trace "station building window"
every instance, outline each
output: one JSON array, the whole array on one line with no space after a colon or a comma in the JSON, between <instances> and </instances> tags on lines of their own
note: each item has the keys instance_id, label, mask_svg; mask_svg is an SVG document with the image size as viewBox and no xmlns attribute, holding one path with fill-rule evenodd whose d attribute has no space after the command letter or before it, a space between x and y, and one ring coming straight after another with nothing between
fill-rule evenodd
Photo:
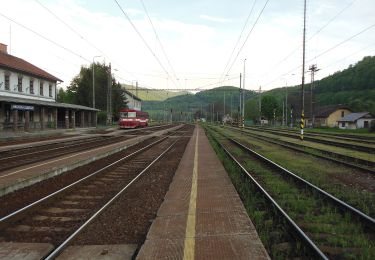
<instances>
[{"instance_id":1,"label":"station building window","mask_svg":"<svg viewBox=\"0 0 375 260\"><path fill-rule=\"evenodd\" d=\"M30 81L30 94L34 94L34 83L33 85L34 82L32 78Z\"/></svg>"},{"instance_id":2,"label":"station building window","mask_svg":"<svg viewBox=\"0 0 375 260\"><path fill-rule=\"evenodd\" d=\"M22 83L23 77L22 76L18 76L18 82L17 86L18 88L18 92L22 92Z\"/></svg>"},{"instance_id":3,"label":"station building window","mask_svg":"<svg viewBox=\"0 0 375 260\"><path fill-rule=\"evenodd\" d=\"M10 75L9 73L5 73L4 78L5 90L10 90Z\"/></svg>"},{"instance_id":4,"label":"station building window","mask_svg":"<svg viewBox=\"0 0 375 260\"><path fill-rule=\"evenodd\" d=\"M40 96L43 96L43 82L40 82L39 91Z\"/></svg>"},{"instance_id":5,"label":"station building window","mask_svg":"<svg viewBox=\"0 0 375 260\"><path fill-rule=\"evenodd\" d=\"M49 84L49 97L52 97L52 86L53 85Z\"/></svg>"}]
</instances>

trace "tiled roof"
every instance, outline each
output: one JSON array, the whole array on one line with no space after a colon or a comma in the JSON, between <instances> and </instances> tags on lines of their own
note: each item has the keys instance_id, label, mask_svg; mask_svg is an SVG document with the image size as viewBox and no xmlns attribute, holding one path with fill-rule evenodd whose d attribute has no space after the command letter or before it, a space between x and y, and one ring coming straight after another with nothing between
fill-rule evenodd
<instances>
[{"instance_id":1,"label":"tiled roof","mask_svg":"<svg viewBox=\"0 0 375 260\"><path fill-rule=\"evenodd\" d=\"M142 101L139 97L129 91L125 89L124 89L126 94L130 96L135 100Z\"/></svg>"},{"instance_id":2,"label":"tiled roof","mask_svg":"<svg viewBox=\"0 0 375 260\"><path fill-rule=\"evenodd\" d=\"M322 106L314 109L315 118L327 118L334 112L339 109L345 109L349 110L351 109L347 106L343 105L329 105L325 106ZM310 112L307 112L305 116L306 118L310 118Z\"/></svg>"},{"instance_id":3,"label":"tiled roof","mask_svg":"<svg viewBox=\"0 0 375 260\"><path fill-rule=\"evenodd\" d=\"M352 113L345 116L338 121L340 122L354 122L363 117L367 115L371 116L369 112L361 112L357 113Z\"/></svg>"},{"instance_id":4,"label":"tiled roof","mask_svg":"<svg viewBox=\"0 0 375 260\"><path fill-rule=\"evenodd\" d=\"M58 81L62 82L62 80L37 67L34 65L22 59L0 51L0 67L4 67L10 69L12 69L29 74L33 76L53 81Z\"/></svg>"}]
</instances>

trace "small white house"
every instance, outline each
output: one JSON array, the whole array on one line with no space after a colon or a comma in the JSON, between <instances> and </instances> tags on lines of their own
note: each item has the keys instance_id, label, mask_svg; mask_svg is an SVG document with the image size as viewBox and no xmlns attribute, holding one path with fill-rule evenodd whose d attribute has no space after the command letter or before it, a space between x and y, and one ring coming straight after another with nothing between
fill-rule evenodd
<instances>
[{"instance_id":1,"label":"small white house","mask_svg":"<svg viewBox=\"0 0 375 260\"><path fill-rule=\"evenodd\" d=\"M375 120L375 117L368 112L361 112L357 113L352 113L345 116L338 120L340 130L341 129L354 129L365 128L369 128L371 124L371 121Z\"/></svg>"},{"instance_id":2,"label":"small white house","mask_svg":"<svg viewBox=\"0 0 375 260\"><path fill-rule=\"evenodd\" d=\"M142 100L137 96L132 93L132 92L125 90L125 96L128 102L127 101L127 105L129 109L133 109L141 111L142 109Z\"/></svg>"}]
</instances>

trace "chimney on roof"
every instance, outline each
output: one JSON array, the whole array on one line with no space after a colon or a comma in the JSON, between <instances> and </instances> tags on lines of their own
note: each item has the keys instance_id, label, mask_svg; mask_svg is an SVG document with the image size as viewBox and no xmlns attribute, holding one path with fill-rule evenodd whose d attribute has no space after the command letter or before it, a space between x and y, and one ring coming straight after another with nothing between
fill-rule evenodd
<instances>
[{"instance_id":1,"label":"chimney on roof","mask_svg":"<svg viewBox=\"0 0 375 260\"><path fill-rule=\"evenodd\" d=\"M6 45L2 43L0 43L0 52L4 53L8 53L7 50L7 45Z\"/></svg>"}]
</instances>

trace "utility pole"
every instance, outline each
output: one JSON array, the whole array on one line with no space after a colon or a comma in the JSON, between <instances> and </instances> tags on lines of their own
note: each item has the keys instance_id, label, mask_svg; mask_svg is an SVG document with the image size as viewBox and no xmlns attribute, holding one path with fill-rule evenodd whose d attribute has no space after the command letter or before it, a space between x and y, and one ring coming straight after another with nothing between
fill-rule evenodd
<instances>
[{"instance_id":1,"label":"utility pole","mask_svg":"<svg viewBox=\"0 0 375 260\"><path fill-rule=\"evenodd\" d=\"M305 75L305 59L306 37L306 0L304 0L304 15L303 34L303 53L302 72L302 82L301 86L302 104L301 113L300 132L300 138L302 142L304 138L304 106L305 104L304 99L304 95Z\"/></svg>"},{"instance_id":2,"label":"utility pole","mask_svg":"<svg viewBox=\"0 0 375 260\"><path fill-rule=\"evenodd\" d=\"M288 83L287 85L287 81L286 79L285 92L285 124L286 128L288 125L288 109L287 104L288 96L287 87Z\"/></svg>"},{"instance_id":3,"label":"utility pole","mask_svg":"<svg viewBox=\"0 0 375 260\"><path fill-rule=\"evenodd\" d=\"M240 82L239 97L239 102L238 117L238 125L240 128L241 124L241 119L242 103L242 99L241 94L242 96L242 90L241 86L242 82L242 75L240 72Z\"/></svg>"},{"instance_id":4,"label":"utility pole","mask_svg":"<svg viewBox=\"0 0 375 260\"><path fill-rule=\"evenodd\" d=\"M136 95L138 98L138 80L136 83Z\"/></svg>"},{"instance_id":5,"label":"utility pole","mask_svg":"<svg viewBox=\"0 0 375 260\"><path fill-rule=\"evenodd\" d=\"M223 112L225 116L225 109L226 102L225 98L226 100L225 91L224 89L224 103Z\"/></svg>"},{"instance_id":6,"label":"utility pole","mask_svg":"<svg viewBox=\"0 0 375 260\"><path fill-rule=\"evenodd\" d=\"M243 81L243 85L242 102L242 128L244 128L245 111L245 73L246 69L245 65L246 63L246 57L244 60L244 64Z\"/></svg>"},{"instance_id":7,"label":"utility pole","mask_svg":"<svg viewBox=\"0 0 375 260\"><path fill-rule=\"evenodd\" d=\"M259 121L260 125L262 125L261 120L261 85L259 88Z\"/></svg>"},{"instance_id":8,"label":"utility pole","mask_svg":"<svg viewBox=\"0 0 375 260\"><path fill-rule=\"evenodd\" d=\"M233 93L231 93L231 102L230 113L231 119L233 119L232 115L233 103Z\"/></svg>"},{"instance_id":9,"label":"utility pole","mask_svg":"<svg viewBox=\"0 0 375 260\"><path fill-rule=\"evenodd\" d=\"M107 123L108 125L112 125L112 89L111 82L112 84L111 69L111 63L109 63L108 72L108 80L107 97Z\"/></svg>"},{"instance_id":10,"label":"utility pole","mask_svg":"<svg viewBox=\"0 0 375 260\"><path fill-rule=\"evenodd\" d=\"M310 110L312 126L313 128L314 126L315 121L314 110L313 91L314 85L314 81L315 73L321 69L318 69L316 64L314 64L309 67L309 70L311 74L311 81L310 88L311 86L310 93Z\"/></svg>"},{"instance_id":11,"label":"utility pole","mask_svg":"<svg viewBox=\"0 0 375 260\"><path fill-rule=\"evenodd\" d=\"M282 112L283 110L282 117L282 124L284 127L285 123L285 118L286 120L285 114L284 103L285 103L283 100L282 107Z\"/></svg>"}]
</instances>

